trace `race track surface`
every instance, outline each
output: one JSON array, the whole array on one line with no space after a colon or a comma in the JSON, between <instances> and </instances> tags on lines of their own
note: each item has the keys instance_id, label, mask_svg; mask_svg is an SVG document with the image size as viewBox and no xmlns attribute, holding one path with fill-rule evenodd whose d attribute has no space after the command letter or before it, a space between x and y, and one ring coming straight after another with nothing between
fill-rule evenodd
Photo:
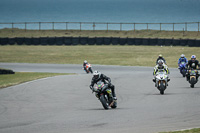
<instances>
[{"instance_id":1,"label":"race track surface","mask_svg":"<svg viewBox=\"0 0 200 133\"><path fill-rule=\"evenodd\" d=\"M159 91L155 88L152 78L153 67L110 66L98 65L93 65L93 70L98 70L110 77L116 88L116 92L118 100L118 105L117 109L104 110L101 104L94 95L89 88L92 76L92 74L87 74L82 70L81 65L69 65L47 64L29 64L7 63L0 63L0 67L3 68L11 69L18 72L45 72L68 73L77 73L76 75L56 76L37 80L6 88L0 90L0 133L97 133L101 132L106 133L157 133L161 131L168 131L199 127L200 127L200 83L195 84L195 88L191 88L188 82L181 75L177 69L173 69L169 67L171 73L170 76L171 80L168 87L165 92L165 95L160 95Z\"/></svg>"}]
</instances>

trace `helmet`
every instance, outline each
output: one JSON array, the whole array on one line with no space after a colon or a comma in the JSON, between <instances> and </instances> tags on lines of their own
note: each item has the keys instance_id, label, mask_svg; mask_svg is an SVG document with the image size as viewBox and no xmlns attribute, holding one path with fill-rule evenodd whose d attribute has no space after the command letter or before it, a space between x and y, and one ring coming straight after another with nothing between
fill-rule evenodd
<instances>
[{"instance_id":1,"label":"helmet","mask_svg":"<svg viewBox=\"0 0 200 133\"><path fill-rule=\"evenodd\" d=\"M161 53L159 56L159 57L163 57Z\"/></svg>"},{"instance_id":2,"label":"helmet","mask_svg":"<svg viewBox=\"0 0 200 133\"><path fill-rule=\"evenodd\" d=\"M87 60L85 60L84 63L87 63Z\"/></svg>"},{"instance_id":3,"label":"helmet","mask_svg":"<svg viewBox=\"0 0 200 133\"><path fill-rule=\"evenodd\" d=\"M196 56L194 55L193 56L192 54L191 59L193 63L196 59Z\"/></svg>"},{"instance_id":4,"label":"helmet","mask_svg":"<svg viewBox=\"0 0 200 133\"><path fill-rule=\"evenodd\" d=\"M93 76L96 80L100 78L101 74L99 71L95 70L93 73Z\"/></svg>"},{"instance_id":5,"label":"helmet","mask_svg":"<svg viewBox=\"0 0 200 133\"><path fill-rule=\"evenodd\" d=\"M184 58L186 56L183 54L181 54L181 58Z\"/></svg>"},{"instance_id":6,"label":"helmet","mask_svg":"<svg viewBox=\"0 0 200 133\"><path fill-rule=\"evenodd\" d=\"M163 60L158 60L158 67L161 68L163 67Z\"/></svg>"}]
</instances>

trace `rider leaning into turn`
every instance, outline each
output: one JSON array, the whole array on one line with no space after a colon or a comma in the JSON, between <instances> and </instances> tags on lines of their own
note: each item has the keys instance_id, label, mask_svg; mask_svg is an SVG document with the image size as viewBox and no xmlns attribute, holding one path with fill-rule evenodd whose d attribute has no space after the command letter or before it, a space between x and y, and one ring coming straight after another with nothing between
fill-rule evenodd
<instances>
[{"instance_id":1,"label":"rider leaning into turn","mask_svg":"<svg viewBox=\"0 0 200 133\"><path fill-rule=\"evenodd\" d=\"M93 90L93 88L94 84L95 84L99 81L101 80L102 82L107 83L109 88L111 88L114 101L115 100L117 100L115 92L115 87L112 83L111 85L111 79L105 75L101 73L98 71L94 71L92 80L91 81L90 89Z\"/></svg>"},{"instance_id":2,"label":"rider leaning into turn","mask_svg":"<svg viewBox=\"0 0 200 133\"><path fill-rule=\"evenodd\" d=\"M186 65L187 71L186 75L187 79L188 82L189 78L189 70L192 69L196 69L194 70L199 69L199 62L200 61L196 60L196 56L194 55L192 55L191 57L191 61L190 59ZM198 74L198 70L197 72L197 80L199 76Z\"/></svg>"},{"instance_id":3,"label":"rider leaning into turn","mask_svg":"<svg viewBox=\"0 0 200 133\"><path fill-rule=\"evenodd\" d=\"M169 74L169 70L167 66L168 65L164 65L164 61L162 60L158 60L158 64L154 67L153 77L154 75L153 82L157 81L155 80L156 74L156 73L161 71L165 71L167 75ZM168 80L167 80L169 83L170 79L168 75Z\"/></svg>"},{"instance_id":4,"label":"rider leaning into turn","mask_svg":"<svg viewBox=\"0 0 200 133\"><path fill-rule=\"evenodd\" d=\"M178 61L178 66L182 63L180 62L184 62L187 63L188 61L184 54L181 54L181 56Z\"/></svg>"},{"instance_id":5,"label":"rider leaning into turn","mask_svg":"<svg viewBox=\"0 0 200 133\"><path fill-rule=\"evenodd\" d=\"M83 63L83 67L86 72L86 66L88 63L86 59Z\"/></svg>"},{"instance_id":6,"label":"rider leaning into turn","mask_svg":"<svg viewBox=\"0 0 200 133\"><path fill-rule=\"evenodd\" d=\"M160 54L157 59L156 62L157 65L159 60L163 60L163 61L166 65L166 61L163 57L162 54Z\"/></svg>"}]
</instances>

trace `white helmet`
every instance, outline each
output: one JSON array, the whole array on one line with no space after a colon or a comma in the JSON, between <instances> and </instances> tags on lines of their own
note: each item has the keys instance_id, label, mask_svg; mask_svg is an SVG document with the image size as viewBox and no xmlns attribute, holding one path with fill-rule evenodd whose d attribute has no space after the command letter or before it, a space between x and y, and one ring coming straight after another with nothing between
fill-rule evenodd
<instances>
[{"instance_id":1,"label":"white helmet","mask_svg":"<svg viewBox=\"0 0 200 133\"><path fill-rule=\"evenodd\" d=\"M161 67L163 66L164 61L162 60L158 60L158 66Z\"/></svg>"},{"instance_id":2,"label":"white helmet","mask_svg":"<svg viewBox=\"0 0 200 133\"><path fill-rule=\"evenodd\" d=\"M102 74L98 71L96 69L93 73L93 77L96 79L99 79L101 75Z\"/></svg>"},{"instance_id":3,"label":"white helmet","mask_svg":"<svg viewBox=\"0 0 200 133\"><path fill-rule=\"evenodd\" d=\"M183 54L181 54L181 58L184 58L186 56Z\"/></svg>"},{"instance_id":4,"label":"white helmet","mask_svg":"<svg viewBox=\"0 0 200 133\"><path fill-rule=\"evenodd\" d=\"M87 60L85 60L84 63L87 63Z\"/></svg>"}]
</instances>

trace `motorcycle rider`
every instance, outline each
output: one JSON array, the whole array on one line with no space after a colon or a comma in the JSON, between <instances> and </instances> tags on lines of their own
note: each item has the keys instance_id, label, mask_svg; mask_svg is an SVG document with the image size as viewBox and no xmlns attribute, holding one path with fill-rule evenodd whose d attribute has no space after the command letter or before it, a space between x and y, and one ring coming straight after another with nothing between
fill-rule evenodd
<instances>
[{"instance_id":1,"label":"motorcycle rider","mask_svg":"<svg viewBox=\"0 0 200 133\"><path fill-rule=\"evenodd\" d=\"M96 84L99 80L100 82L100 80L106 84L108 84L108 87L111 88L114 101L115 100L117 100L115 92L115 87L112 83L111 85L111 79L105 75L100 72L96 70L95 70L93 74L93 77L91 81L91 85L89 86L92 91L93 91L93 87L95 83ZM96 96L98 97L97 94Z\"/></svg>"},{"instance_id":2,"label":"motorcycle rider","mask_svg":"<svg viewBox=\"0 0 200 133\"><path fill-rule=\"evenodd\" d=\"M83 63L83 67L86 72L86 66L88 63L86 59Z\"/></svg>"},{"instance_id":3,"label":"motorcycle rider","mask_svg":"<svg viewBox=\"0 0 200 133\"><path fill-rule=\"evenodd\" d=\"M180 66L181 62L189 63L188 62L188 61L184 54L181 54L181 56L178 61L178 67L180 70L180 74L181 72Z\"/></svg>"},{"instance_id":4,"label":"motorcycle rider","mask_svg":"<svg viewBox=\"0 0 200 133\"><path fill-rule=\"evenodd\" d=\"M166 71L167 76L169 74L169 70L167 66L168 65L164 65L164 61L161 59L157 61L159 62L158 63L154 68L153 77L154 75L153 82L157 83L156 82L156 73L160 71ZM170 80L169 75L167 81L168 83Z\"/></svg>"},{"instance_id":5,"label":"motorcycle rider","mask_svg":"<svg viewBox=\"0 0 200 133\"><path fill-rule=\"evenodd\" d=\"M196 56L194 55L192 55L191 57L191 61L190 59L186 65L187 72L186 75L187 81L188 81L190 77L189 70L192 69L196 69L194 70L199 69L199 62L200 61L196 60ZM197 81L199 76L199 75L197 70Z\"/></svg>"},{"instance_id":6,"label":"motorcycle rider","mask_svg":"<svg viewBox=\"0 0 200 133\"><path fill-rule=\"evenodd\" d=\"M166 65L166 61L163 57L162 54L160 54L157 59L156 62L157 65L159 60L163 60L163 61Z\"/></svg>"}]
</instances>

